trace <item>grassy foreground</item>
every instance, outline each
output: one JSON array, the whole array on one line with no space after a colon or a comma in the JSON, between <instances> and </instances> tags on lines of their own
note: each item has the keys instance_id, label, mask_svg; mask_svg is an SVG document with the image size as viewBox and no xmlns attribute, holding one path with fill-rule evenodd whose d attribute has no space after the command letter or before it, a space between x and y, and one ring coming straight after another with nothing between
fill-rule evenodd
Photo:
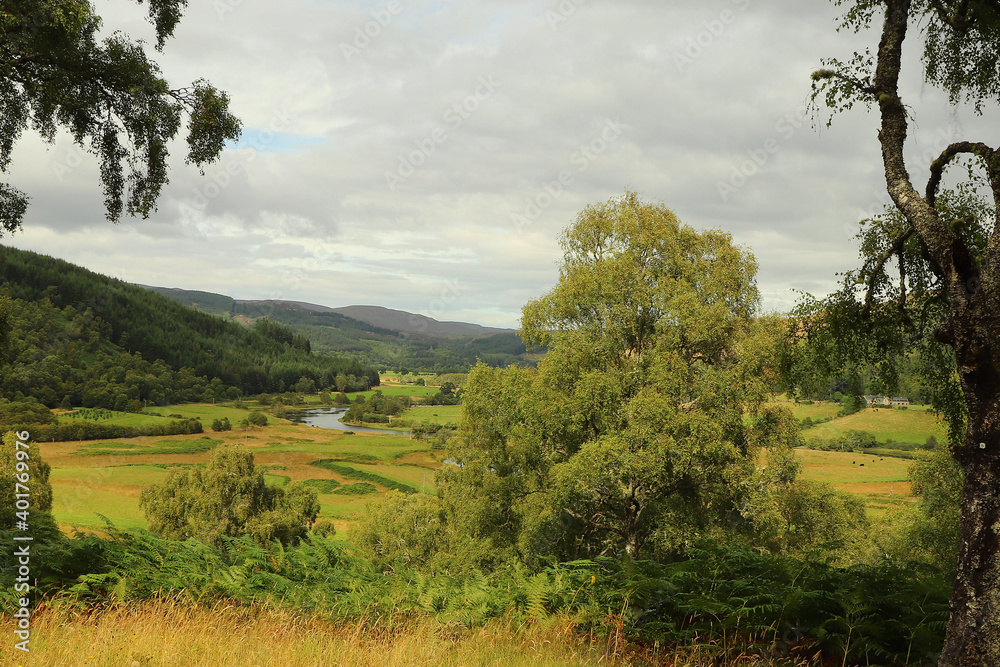
<instances>
[{"instance_id":1,"label":"grassy foreground","mask_svg":"<svg viewBox=\"0 0 1000 667\"><path fill-rule=\"evenodd\" d=\"M304 616L273 606L243 607L220 603L210 608L184 605L162 600L138 604L113 606L97 611L77 611L65 606L40 609L33 621L31 649L27 654L13 648L13 641L0 643L0 664L13 667L94 665L104 667L231 667L317 667L378 665L382 667L500 665L516 667L553 665L580 666L698 665L697 652L671 659L610 639L597 640L576 633L570 619L557 617L542 623L520 624L498 620L474 631L426 619L387 629L353 623L336 625L319 618ZM0 620L0 635L13 636L11 618ZM740 662L747 665L764 663Z\"/></svg>"}]
</instances>

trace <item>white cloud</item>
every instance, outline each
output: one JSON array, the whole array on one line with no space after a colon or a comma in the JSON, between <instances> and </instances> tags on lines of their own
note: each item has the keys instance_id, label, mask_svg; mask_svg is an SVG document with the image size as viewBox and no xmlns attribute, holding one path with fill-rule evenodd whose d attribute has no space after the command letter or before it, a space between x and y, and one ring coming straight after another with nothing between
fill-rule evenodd
<instances>
[{"instance_id":1,"label":"white cloud","mask_svg":"<svg viewBox=\"0 0 1000 667\"><path fill-rule=\"evenodd\" d=\"M665 202L690 226L725 228L757 254L765 309L789 308L792 288L822 293L834 288L835 273L852 266L857 252L850 236L861 212L872 209L883 190L874 118L860 110L837 118L833 128L819 133L800 111L809 94L809 74L823 56L848 56L861 38L835 31L833 3L733 0L675 2L584 0L401 0L388 20L389 2L295 0L279 3L223 0L190 4L175 37L156 58L176 86L203 76L231 94L233 108L247 128L244 140L202 175L183 163L183 143L175 145L171 180L152 219L111 226L104 219L96 165L74 156L66 137L49 149L29 136L18 146L9 179L34 197L23 232L4 241L141 283L215 291L241 298L286 298L334 306L367 303L494 325L515 326L521 305L549 290L557 278L558 236L582 208L633 188L652 200ZM936 112L916 127L913 155L933 149L957 124L996 137L973 118ZM119 0L102 0L95 4L111 28L151 40L142 6ZM914 104L937 107L941 97L910 83ZM719 189L754 156L741 184L724 199ZM625 128L610 141L602 135L611 120ZM517 226L511 216L531 211L530 224ZM385 175L408 173L390 189Z\"/></svg>"}]
</instances>

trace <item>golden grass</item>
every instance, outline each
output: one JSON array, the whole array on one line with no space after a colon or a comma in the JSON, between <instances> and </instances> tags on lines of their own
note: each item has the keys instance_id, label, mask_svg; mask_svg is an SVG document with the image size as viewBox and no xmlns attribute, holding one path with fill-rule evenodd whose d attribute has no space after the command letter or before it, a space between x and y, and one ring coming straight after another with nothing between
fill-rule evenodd
<instances>
[{"instance_id":1,"label":"golden grass","mask_svg":"<svg viewBox=\"0 0 1000 667\"><path fill-rule=\"evenodd\" d=\"M885 511L887 506L914 506L918 499L911 495L911 485L909 477L909 468L913 461L899 458L874 456L860 453L813 450L798 447L794 453L802 466L801 475L803 479L828 483L836 489L858 495L865 501L869 511L878 514Z\"/></svg>"},{"instance_id":2,"label":"golden grass","mask_svg":"<svg viewBox=\"0 0 1000 667\"><path fill-rule=\"evenodd\" d=\"M509 665L513 667L553 665L580 666L602 665L691 664L697 663L650 661L650 657L612 641L599 641L577 634L568 618L523 625L498 620L480 629L471 630L426 619L383 628L357 623L333 623L272 606L240 607L220 603L210 609L162 601L108 607L99 611L79 612L63 607L40 609L32 620L30 654L15 650L12 640L0 643L0 664L25 667L36 665L71 667L79 665L110 667L246 667L423 666ZM13 636L11 618L0 619L0 635Z\"/></svg>"}]
</instances>

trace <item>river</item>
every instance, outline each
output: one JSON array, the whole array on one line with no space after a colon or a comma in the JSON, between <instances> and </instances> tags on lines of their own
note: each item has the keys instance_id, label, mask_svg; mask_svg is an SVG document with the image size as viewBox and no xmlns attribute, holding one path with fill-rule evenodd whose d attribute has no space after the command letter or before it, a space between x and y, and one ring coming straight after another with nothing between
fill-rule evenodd
<instances>
[{"instance_id":1,"label":"river","mask_svg":"<svg viewBox=\"0 0 1000 667\"><path fill-rule=\"evenodd\" d=\"M327 408L312 408L301 410L287 410L288 419L294 422L326 429L367 433L408 435L410 431L400 431L380 429L351 425L339 420L346 412L348 408L340 407L329 407Z\"/></svg>"}]
</instances>

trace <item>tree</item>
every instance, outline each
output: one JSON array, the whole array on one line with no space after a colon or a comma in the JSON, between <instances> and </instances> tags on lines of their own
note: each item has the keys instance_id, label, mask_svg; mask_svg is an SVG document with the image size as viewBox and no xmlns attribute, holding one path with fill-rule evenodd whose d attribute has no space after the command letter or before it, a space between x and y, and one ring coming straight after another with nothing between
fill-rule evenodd
<instances>
[{"instance_id":1,"label":"tree","mask_svg":"<svg viewBox=\"0 0 1000 667\"><path fill-rule=\"evenodd\" d=\"M254 426L263 427L268 424L267 416L262 412L254 410L249 413L249 415L240 423L245 427Z\"/></svg>"},{"instance_id":2,"label":"tree","mask_svg":"<svg viewBox=\"0 0 1000 667\"><path fill-rule=\"evenodd\" d=\"M131 40L118 31L101 41L96 38L102 21L87 0L53 0L49 1L5 0L0 19L0 171L7 171L16 141L29 126L51 143L60 127L69 131L79 146L99 158L107 218L117 223L122 214L148 216L154 209L162 187L167 181L168 142L178 134L183 118L187 116L187 162L202 166L218 158L226 140L237 140L242 125L229 111L229 97L202 79L185 88L171 88L155 63L147 57L143 43ZM157 50L161 50L179 22L186 0L149 0L149 20L156 28ZM0 183L0 232L19 229L30 198L26 194L5 183Z\"/></svg>"},{"instance_id":3,"label":"tree","mask_svg":"<svg viewBox=\"0 0 1000 667\"><path fill-rule=\"evenodd\" d=\"M173 468L164 482L142 489L140 504L149 521L150 530L167 539L182 540L196 538L208 544L220 545L223 537L235 537L249 533L262 544L277 539L286 544L299 540L318 516L319 507L316 491L297 483L286 489L266 485L261 471L255 467L252 454L230 444L215 449L207 466L187 469Z\"/></svg>"},{"instance_id":4,"label":"tree","mask_svg":"<svg viewBox=\"0 0 1000 667\"><path fill-rule=\"evenodd\" d=\"M294 386L295 391L300 394L313 394L317 392L315 380L304 376L298 380Z\"/></svg>"},{"instance_id":5,"label":"tree","mask_svg":"<svg viewBox=\"0 0 1000 667\"><path fill-rule=\"evenodd\" d=\"M663 205L642 202L635 193L629 193L583 211L561 239L564 255L558 283L548 294L525 305L520 323L525 344L550 348L536 369L475 366L463 388L462 434L449 456L462 467L447 466L439 486L457 531L489 542L486 549L506 556L576 558L624 551L634 558L662 552L728 527L749 536L755 531L765 507L754 495L765 482L756 472L763 447L785 448L798 438L798 429L788 412L763 410L773 376L766 363L780 337L769 319L757 320L756 260L721 231L698 232L683 224Z\"/></svg>"},{"instance_id":6,"label":"tree","mask_svg":"<svg viewBox=\"0 0 1000 667\"><path fill-rule=\"evenodd\" d=\"M14 530L20 521L28 526L22 534L32 535L43 529L51 533L55 528L55 523L51 515L52 499L52 488L49 481L50 467L40 456L39 448L30 440L30 432L9 431L2 434L2 446L0 450L0 503L0 530ZM16 483L23 484L28 490L27 504L19 496L23 490L15 488Z\"/></svg>"},{"instance_id":7,"label":"tree","mask_svg":"<svg viewBox=\"0 0 1000 667\"><path fill-rule=\"evenodd\" d=\"M929 164L929 179L921 191L915 183L904 155L910 111L899 92L904 41L912 27L922 26L923 80L948 92L951 104L972 103L978 114L1000 101L1000 2L995 0L837 0L848 6L842 25L859 32L881 18L881 33L877 52L857 54L848 62L829 59L813 74L814 96L836 111L848 110L855 102L877 107L880 115L879 138L888 193L896 209L870 223L865 266L853 276L867 288L862 302L843 296L844 314L875 323L877 329L905 332L889 350L896 351L908 341L921 346L943 390L935 402L947 405L952 429L951 454L964 472L958 561L945 644L939 665L1000 665L1000 373L1000 345L996 318L1000 301L1000 149L975 140L954 142ZM940 191L945 170L961 158L974 178L950 192ZM992 194L992 205L979 200L975 186ZM888 268L894 264L899 278L889 279Z\"/></svg>"}]
</instances>

